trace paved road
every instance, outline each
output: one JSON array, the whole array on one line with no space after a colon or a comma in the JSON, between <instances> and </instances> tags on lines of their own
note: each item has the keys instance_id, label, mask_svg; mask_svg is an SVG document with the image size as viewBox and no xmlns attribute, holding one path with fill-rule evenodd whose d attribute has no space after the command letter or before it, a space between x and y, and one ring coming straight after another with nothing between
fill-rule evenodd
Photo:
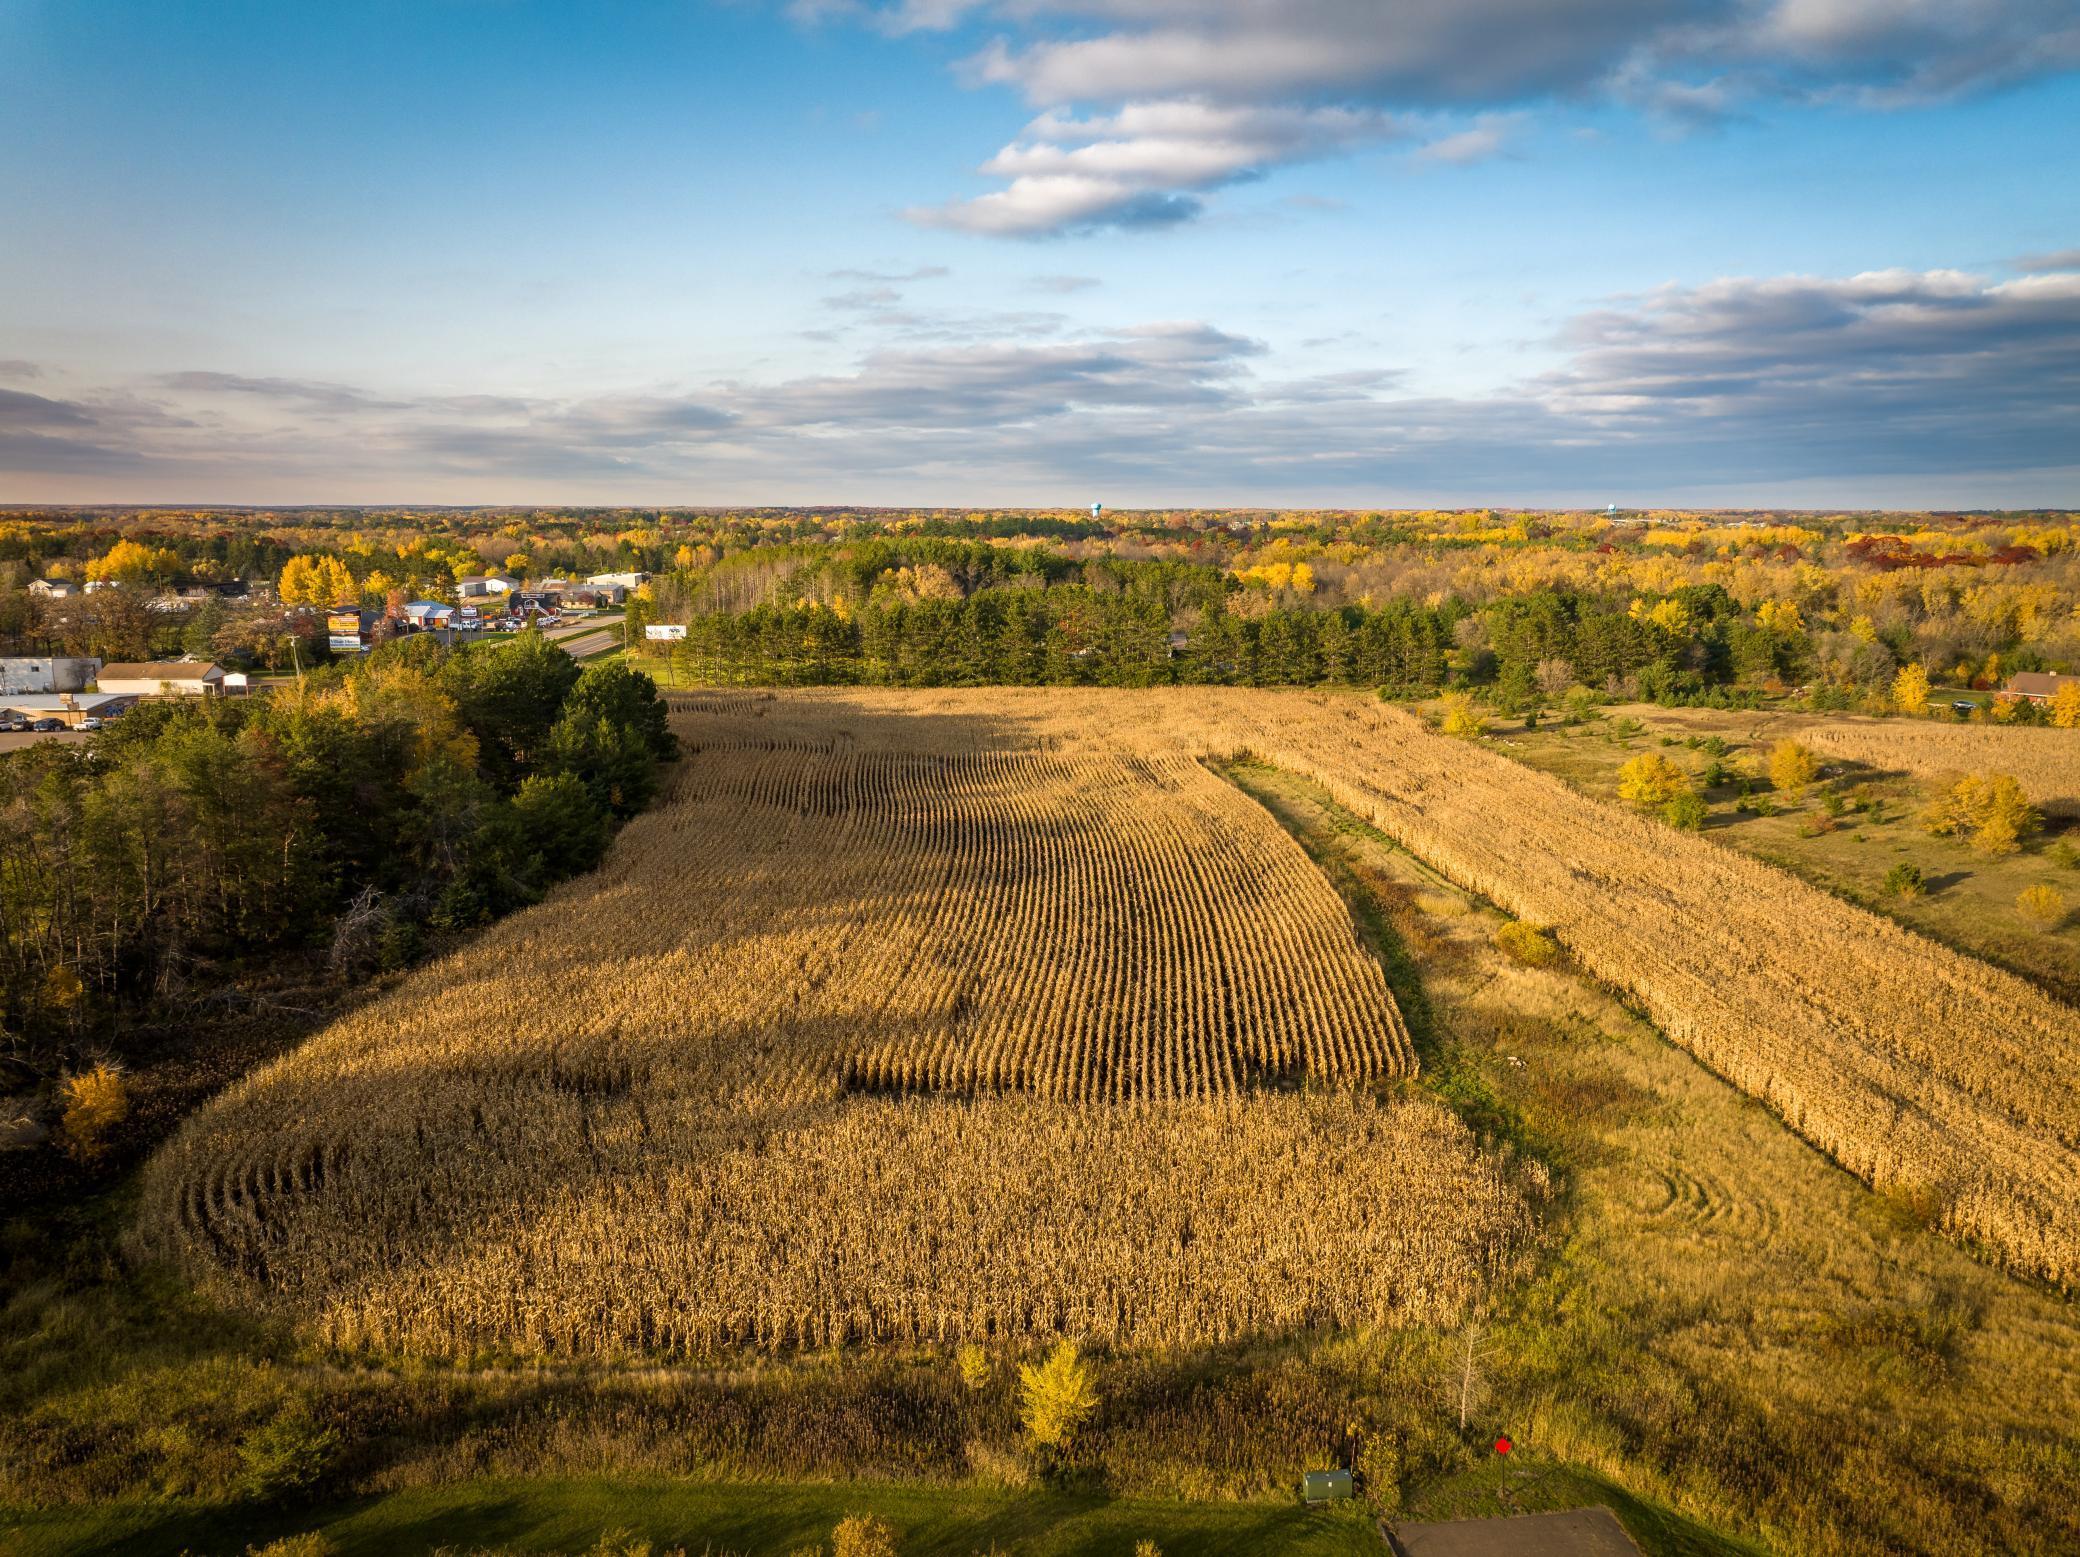
<instances>
[{"instance_id":1,"label":"paved road","mask_svg":"<svg viewBox=\"0 0 2080 1557\"><path fill-rule=\"evenodd\" d=\"M88 739L91 732L68 730L52 732L0 732L0 754L23 749L38 742L51 741L63 743L77 743Z\"/></svg>"},{"instance_id":2,"label":"paved road","mask_svg":"<svg viewBox=\"0 0 2080 1557\"><path fill-rule=\"evenodd\" d=\"M621 630L617 625L583 634L568 636L556 640L572 657L582 659L590 655L622 646Z\"/></svg>"}]
</instances>

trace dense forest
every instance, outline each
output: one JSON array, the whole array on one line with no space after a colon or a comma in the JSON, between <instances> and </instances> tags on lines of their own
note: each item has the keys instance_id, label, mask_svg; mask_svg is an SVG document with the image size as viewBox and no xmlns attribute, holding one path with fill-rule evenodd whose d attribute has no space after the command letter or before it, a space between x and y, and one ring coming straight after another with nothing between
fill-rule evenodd
<instances>
[{"instance_id":1,"label":"dense forest","mask_svg":"<svg viewBox=\"0 0 2080 1557\"><path fill-rule=\"evenodd\" d=\"M0 1031L15 1054L40 1067L122 1047L129 1022L148 1012L195 1011L241 974L284 954L321 957L339 980L414 961L427 937L462 929L537 898L551 884L598 861L614 826L645 804L675 746L651 681L616 662L581 668L559 649L533 635L453 653L426 639L402 642L264 697L146 703L83 745L44 744L0 758Z\"/></svg>"},{"instance_id":2,"label":"dense forest","mask_svg":"<svg viewBox=\"0 0 2080 1557\"><path fill-rule=\"evenodd\" d=\"M724 683L1355 684L1402 693L1461 686L1510 708L1568 691L1686 701L1796 695L1821 706L1883 707L1900 669L1918 665L1940 695L1976 695L1990 716L2034 718L2030 708L1997 707L1999 690L2017 670L2080 671L2080 555L2071 514L1893 514L1458 512L707 510L343 510L22 510L0 521L0 652L75 652L122 658L187 653L277 671L326 658L322 607L349 603L395 613L411 598L452 598L458 577L496 569L533 584L610 573L649 577L629 603L631 637L654 623L684 625L685 638L653 661L677 677ZM101 586L63 601L43 597L31 583L68 580Z\"/></svg>"}]
</instances>

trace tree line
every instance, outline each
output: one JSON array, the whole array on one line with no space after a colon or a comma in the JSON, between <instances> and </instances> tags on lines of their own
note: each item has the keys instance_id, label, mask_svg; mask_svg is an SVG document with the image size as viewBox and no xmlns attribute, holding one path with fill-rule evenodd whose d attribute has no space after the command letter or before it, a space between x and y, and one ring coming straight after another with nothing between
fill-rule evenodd
<instances>
[{"instance_id":1,"label":"tree line","mask_svg":"<svg viewBox=\"0 0 2080 1557\"><path fill-rule=\"evenodd\" d=\"M33 1063L65 1061L119 1033L124 1012L184 1002L286 951L323 952L341 978L411 962L427 933L462 929L537 898L554 882L597 863L615 826L647 803L677 746L651 680L614 662L581 669L561 650L531 634L509 643L451 652L426 639L405 641L271 697L145 703L81 746L47 743L0 758L0 1043Z\"/></svg>"},{"instance_id":2,"label":"tree line","mask_svg":"<svg viewBox=\"0 0 2080 1557\"><path fill-rule=\"evenodd\" d=\"M773 605L693 616L670 654L675 673L712 684L949 686L978 685L1348 684L1414 690L1437 686L1446 674L1457 610L1397 602L1379 609L1276 609L1248 617L1217 608L1199 612L1189 628L1173 629L1171 613L1157 597L1067 585L1043 589L984 590L965 599L870 600L856 610L818 604Z\"/></svg>"}]
</instances>

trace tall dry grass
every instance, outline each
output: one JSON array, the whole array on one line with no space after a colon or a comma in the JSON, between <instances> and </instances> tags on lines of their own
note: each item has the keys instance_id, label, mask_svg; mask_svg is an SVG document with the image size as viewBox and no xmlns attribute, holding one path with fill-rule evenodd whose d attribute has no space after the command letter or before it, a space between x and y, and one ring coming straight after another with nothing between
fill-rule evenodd
<instances>
[{"instance_id":1,"label":"tall dry grass","mask_svg":"<svg viewBox=\"0 0 2080 1557\"><path fill-rule=\"evenodd\" d=\"M708 700L677 718L687 753L662 804L627 828L601 872L503 924L234 1090L181 1132L148 1172L146 1240L279 1304L337 1343L434 1351L665 1352L1067 1332L1139 1341L1201 1340L1311 1325L1449 1319L1524 1245L1529 1217L1514 1177L1435 1104L1375 1101L1360 1090L1415 1068L1406 1026L1339 898L1265 813L1178 747L1126 727L1092 737L1017 709L746 697Z\"/></svg>"},{"instance_id":2,"label":"tall dry grass","mask_svg":"<svg viewBox=\"0 0 2080 1557\"><path fill-rule=\"evenodd\" d=\"M2080 1016L2033 988L1746 857L1581 795L1484 747L1439 736L1399 709L1325 693L993 691L708 696L676 716L688 752L665 801L625 830L607 863L252 1078L188 1124L146 1174L143 1238L349 1341L435 1350L619 1351L1091 1330L1135 1341L1446 1315L1465 1305L1522 1245L1528 1223L1516 1186L1428 1103L1368 1101L1362 1089L1413 1066L1405 1028L1330 888L1268 817L1200 768L1199 758L1253 753L1308 777L1461 884L1551 931L1587 970L1635 1000L1665 1032L1845 1166L2020 1269L2066 1283L2080 1276ZM1360 1093L1334 1101L1281 1096L1292 1088Z\"/></svg>"}]
</instances>

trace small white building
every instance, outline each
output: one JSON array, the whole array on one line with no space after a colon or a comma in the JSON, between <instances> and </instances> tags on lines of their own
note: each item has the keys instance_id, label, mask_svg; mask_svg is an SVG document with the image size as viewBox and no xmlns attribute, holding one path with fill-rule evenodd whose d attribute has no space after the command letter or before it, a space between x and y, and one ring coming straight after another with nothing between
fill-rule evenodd
<instances>
[{"instance_id":1,"label":"small white building","mask_svg":"<svg viewBox=\"0 0 2080 1557\"><path fill-rule=\"evenodd\" d=\"M586 582L594 586L618 586L627 591L633 591L642 587L652 576L646 572L623 572L590 576Z\"/></svg>"},{"instance_id":2,"label":"small white building","mask_svg":"<svg viewBox=\"0 0 2080 1557\"><path fill-rule=\"evenodd\" d=\"M500 574L464 576L457 581L456 591L459 598L498 596L509 594L518 587L518 581L508 576Z\"/></svg>"},{"instance_id":3,"label":"small white building","mask_svg":"<svg viewBox=\"0 0 2080 1557\"><path fill-rule=\"evenodd\" d=\"M185 661L111 663L103 666L97 679L98 690L103 693L133 696L212 696L222 693L225 673L221 667L211 662Z\"/></svg>"},{"instance_id":4,"label":"small white building","mask_svg":"<svg viewBox=\"0 0 2080 1557\"><path fill-rule=\"evenodd\" d=\"M81 692L91 685L101 667L101 660L89 657L32 657L0 657L0 694Z\"/></svg>"},{"instance_id":5,"label":"small white building","mask_svg":"<svg viewBox=\"0 0 2080 1557\"><path fill-rule=\"evenodd\" d=\"M417 600L403 607L403 616L410 625L421 630L452 625L456 612L456 608L443 602L427 600Z\"/></svg>"},{"instance_id":6,"label":"small white building","mask_svg":"<svg viewBox=\"0 0 2080 1557\"><path fill-rule=\"evenodd\" d=\"M79 587L73 581L58 579L38 579L31 582L28 587L28 592L39 597L57 599L69 598L79 593Z\"/></svg>"}]
</instances>

